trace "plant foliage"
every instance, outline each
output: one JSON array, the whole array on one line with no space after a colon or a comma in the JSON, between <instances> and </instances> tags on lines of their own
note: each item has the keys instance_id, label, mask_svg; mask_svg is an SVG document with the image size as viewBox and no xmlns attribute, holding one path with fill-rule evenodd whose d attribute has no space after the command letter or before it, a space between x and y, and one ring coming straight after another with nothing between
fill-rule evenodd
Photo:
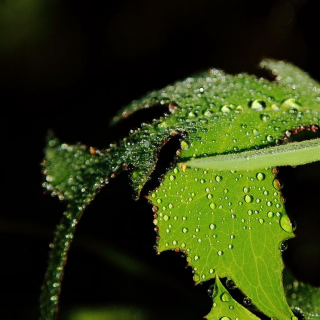
<instances>
[{"instance_id":1,"label":"plant foliage","mask_svg":"<svg viewBox=\"0 0 320 320\"><path fill-rule=\"evenodd\" d=\"M269 60L263 60L260 67L270 70L276 78L272 81L245 74L228 75L220 70L214 69L150 93L145 98L135 101L114 118L115 123L141 109L167 105L169 113L149 124L143 124L126 138L103 151L78 145L62 144L50 134L43 164L46 180L44 187L62 200L67 200L68 207L57 229L51 251L41 301L41 319L52 319L57 310L63 270L76 225L87 206L101 187L123 170L129 170L136 199L154 170L160 150L174 135L179 137L181 146L176 155L174 163L167 171L158 189L150 191L149 198L155 214L154 224L157 232L157 252L173 249L184 253L188 264L193 268L195 283L215 279L213 306L207 319L258 319L255 315L233 299L219 279L229 277L260 312L272 318L281 319L296 319L295 313L309 316L318 314L316 304L294 303L288 294L286 299L283 281L283 264L281 254L281 242L294 237L293 228L284 207L280 183L277 177L276 165L297 165L320 160L319 141L286 145L292 135L305 130L318 131L320 122L320 86L305 73L288 63ZM307 286L297 288L293 285L298 294L310 298L310 292L318 294L318 289ZM214 165L219 160L221 165Z\"/></svg>"}]
</instances>

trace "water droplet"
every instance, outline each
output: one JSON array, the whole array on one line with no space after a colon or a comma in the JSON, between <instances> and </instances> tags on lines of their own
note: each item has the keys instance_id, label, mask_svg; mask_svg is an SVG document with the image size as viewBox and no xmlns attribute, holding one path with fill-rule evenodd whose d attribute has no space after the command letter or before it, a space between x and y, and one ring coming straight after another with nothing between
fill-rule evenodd
<instances>
[{"instance_id":1,"label":"water droplet","mask_svg":"<svg viewBox=\"0 0 320 320\"><path fill-rule=\"evenodd\" d=\"M196 282L198 282L200 279L199 275L195 274L193 277L193 280Z\"/></svg>"},{"instance_id":2,"label":"water droplet","mask_svg":"<svg viewBox=\"0 0 320 320\"><path fill-rule=\"evenodd\" d=\"M211 269L213 268L209 269L209 273L212 274L215 272L215 269Z\"/></svg>"},{"instance_id":3,"label":"water droplet","mask_svg":"<svg viewBox=\"0 0 320 320\"><path fill-rule=\"evenodd\" d=\"M263 181L265 178L265 174L260 172L256 175L256 176L259 181Z\"/></svg>"},{"instance_id":4,"label":"water droplet","mask_svg":"<svg viewBox=\"0 0 320 320\"><path fill-rule=\"evenodd\" d=\"M248 188L246 187L244 187L243 190L244 193L247 193L248 192Z\"/></svg>"},{"instance_id":5,"label":"water droplet","mask_svg":"<svg viewBox=\"0 0 320 320\"><path fill-rule=\"evenodd\" d=\"M214 203L210 203L209 207L213 210L214 208L215 210L215 204Z\"/></svg>"},{"instance_id":6,"label":"water droplet","mask_svg":"<svg viewBox=\"0 0 320 320\"><path fill-rule=\"evenodd\" d=\"M224 252L220 250L217 252L218 257L219 256L222 256Z\"/></svg>"},{"instance_id":7,"label":"water droplet","mask_svg":"<svg viewBox=\"0 0 320 320\"><path fill-rule=\"evenodd\" d=\"M235 235L230 235L230 239L235 239Z\"/></svg>"},{"instance_id":8,"label":"water droplet","mask_svg":"<svg viewBox=\"0 0 320 320\"><path fill-rule=\"evenodd\" d=\"M207 197L209 199L213 198L212 197L212 194L208 194Z\"/></svg>"},{"instance_id":9,"label":"water droplet","mask_svg":"<svg viewBox=\"0 0 320 320\"><path fill-rule=\"evenodd\" d=\"M170 178L169 176L170 181L171 181L175 180L175 176L174 175L170 175Z\"/></svg>"},{"instance_id":10,"label":"water droplet","mask_svg":"<svg viewBox=\"0 0 320 320\"><path fill-rule=\"evenodd\" d=\"M248 215L252 215L253 213L253 211L252 210L248 210L247 214L248 212Z\"/></svg>"},{"instance_id":11,"label":"water droplet","mask_svg":"<svg viewBox=\"0 0 320 320\"><path fill-rule=\"evenodd\" d=\"M273 184L274 188L278 190L281 190L283 188L283 184L280 180L276 178L275 180L274 178Z\"/></svg>"},{"instance_id":12,"label":"water droplet","mask_svg":"<svg viewBox=\"0 0 320 320\"><path fill-rule=\"evenodd\" d=\"M260 224L263 224L264 223L264 219L260 218L259 221Z\"/></svg>"},{"instance_id":13,"label":"water droplet","mask_svg":"<svg viewBox=\"0 0 320 320\"><path fill-rule=\"evenodd\" d=\"M221 112L226 113L230 113L235 107L234 105L223 105L220 109Z\"/></svg>"},{"instance_id":14,"label":"water droplet","mask_svg":"<svg viewBox=\"0 0 320 320\"><path fill-rule=\"evenodd\" d=\"M253 201L253 197L250 195L246 195L244 198L245 202L247 203L251 203Z\"/></svg>"},{"instance_id":15,"label":"water droplet","mask_svg":"<svg viewBox=\"0 0 320 320\"><path fill-rule=\"evenodd\" d=\"M207 109L204 113L204 116L209 118L210 117L214 114L210 111L208 110Z\"/></svg>"},{"instance_id":16,"label":"water droplet","mask_svg":"<svg viewBox=\"0 0 320 320\"><path fill-rule=\"evenodd\" d=\"M214 224L210 224L209 227L211 230L215 229L216 227L216 225Z\"/></svg>"},{"instance_id":17,"label":"water droplet","mask_svg":"<svg viewBox=\"0 0 320 320\"><path fill-rule=\"evenodd\" d=\"M280 251L283 252L287 250L288 246L288 245L287 241L284 241L280 243Z\"/></svg>"},{"instance_id":18,"label":"water droplet","mask_svg":"<svg viewBox=\"0 0 320 320\"><path fill-rule=\"evenodd\" d=\"M197 255L195 255L194 258L195 261L199 260L199 256Z\"/></svg>"},{"instance_id":19,"label":"water droplet","mask_svg":"<svg viewBox=\"0 0 320 320\"><path fill-rule=\"evenodd\" d=\"M224 292L225 293L221 294L221 301L226 302L230 301L230 297L228 293Z\"/></svg>"},{"instance_id":20,"label":"water droplet","mask_svg":"<svg viewBox=\"0 0 320 320\"><path fill-rule=\"evenodd\" d=\"M183 228L182 231L183 233L187 233L188 232L188 228Z\"/></svg>"},{"instance_id":21,"label":"water droplet","mask_svg":"<svg viewBox=\"0 0 320 320\"><path fill-rule=\"evenodd\" d=\"M266 109L266 104L263 100L259 100L257 99L252 102L250 106L252 110L258 111L262 111L265 107Z\"/></svg>"},{"instance_id":22,"label":"water droplet","mask_svg":"<svg viewBox=\"0 0 320 320\"><path fill-rule=\"evenodd\" d=\"M293 232L293 229L290 221L288 216L286 215L282 215L280 219L280 225L284 231L289 232L289 233Z\"/></svg>"},{"instance_id":23,"label":"water droplet","mask_svg":"<svg viewBox=\"0 0 320 320\"><path fill-rule=\"evenodd\" d=\"M228 317L224 316L219 319L221 320L232 320Z\"/></svg>"},{"instance_id":24,"label":"water droplet","mask_svg":"<svg viewBox=\"0 0 320 320\"><path fill-rule=\"evenodd\" d=\"M295 99L293 98L289 98L291 99L288 99L282 102L281 106L280 106L281 108L290 109L295 109L297 110L301 108L301 106L299 102Z\"/></svg>"},{"instance_id":25,"label":"water droplet","mask_svg":"<svg viewBox=\"0 0 320 320\"><path fill-rule=\"evenodd\" d=\"M271 211L267 213L267 216L270 218L274 217L273 216L273 211L272 213Z\"/></svg>"},{"instance_id":26,"label":"water droplet","mask_svg":"<svg viewBox=\"0 0 320 320\"><path fill-rule=\"evenodd\" d=\"M235 284L232 279L228 278L226 281L226 287L231 290L233 290L237 288Z\"/></svg>"},{"instance_id":27,"label":"water droplet","mask_svg":"<svg viewBox=\"0 0 320 320\"><path fill-rule=\"evenodd\" d=\"M168 221L169 220L169 216L168 215L164 215L163 219L165 220L163 221Z\"/></svg>"},{"instance_id":28,"label":"water droplet","mask_svg":"<svg viewBox=\"0 0 320 320\"><path fill-rule=\"evenodd\" d=\"M270 115L266 114L262 114L260 117L263 122L268 122L270 119Z\"/></svg>"},{"instance_id":29,"label":"water droplet","mask_svg":"<svg viewBox=\"0 0 320 320\"><path fill-rule=\"evenodd\" d=\"M233 249L233 245L229 244L228 247L228 249Z\"/></svg>"},{"instance_id":30,"label":"water droplet","mask_svg":"<svg viewBox=\"0 0 320 320\"><path fill-rule=\"evenodd\" d=\"M222 181L222 177L220 176L216 176L215 180L218 182L221 182Z\"/></svg>"},{"instance_id":31,"label":"water droplet","mask_svg":"<svg viewBox=\"0 0 320 320\"><path fill-rule=\"evenodd\" d=\"M272 137L274 136L268 135L266 138L268 142L272 142L274 138Z\"/></svg>"},{"instance_id":32,"label":"water droplet","mask_svg":"<svg viewBox=\"0 0 320 320\"><path fill-rule=\"evenodd\" d=\"M251 299L248 297L244 297L243 302L244 305L246 306L250 306L251 304Z\"/></svg>"}]
</instances>

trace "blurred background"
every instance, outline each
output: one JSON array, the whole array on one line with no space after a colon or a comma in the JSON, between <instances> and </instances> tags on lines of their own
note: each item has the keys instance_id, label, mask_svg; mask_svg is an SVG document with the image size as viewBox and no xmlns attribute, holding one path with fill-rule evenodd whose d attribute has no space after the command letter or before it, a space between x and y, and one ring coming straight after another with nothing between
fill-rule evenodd
<instances>
[{"instance_id":1,"label":"blurred background","mask_svg":"<svg viewBox=\"0 0 320 320\"><path fill-rule=\"evenodd\" d=\"M135 1L15 0L0 0L0 80L2 160L0 232L1 272L0 280L1 296L0 319L37 319L40 288L45 273L48 251L54 228L60 219L65 206L55 198L43 194L40 163L42 159L47 129L51 128L61 140L71 143L80 141L88 145L103 148L127 134L130 128L139 124L128 121L113 129L108 128L109 121L121 107L151 90L156 89L209 67L221 68L230 73L242 72L259 73L257 66L261 58L266 56L290 61L310 73L313 78L320 80L319 20L317 1L306 0L252 1L237 0ZM200 319L210 311L211 303L207 291L211 283L194 286L191 270L179 253L167 252L157 256L153 248L155 241L151 208L145 199L133 202L126 174L122 174L103 189L81 220L70 253L63 284L60 319L76 320L89 319L156 319ZM280 170L289 214L297 223L297 238L290 241L284 256L285 262L298 278L320 286L319 192L320 166L316 164ZM155 114L149 113L140 119L151 120Z\"/></svg>"}]
</instances>

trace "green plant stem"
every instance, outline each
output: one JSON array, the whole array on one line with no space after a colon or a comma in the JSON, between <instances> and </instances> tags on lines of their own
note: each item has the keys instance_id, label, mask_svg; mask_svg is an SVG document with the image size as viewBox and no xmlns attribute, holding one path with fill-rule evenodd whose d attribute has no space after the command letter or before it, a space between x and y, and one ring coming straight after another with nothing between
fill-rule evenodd
<instances>
[{"instance_id":1,"label":"green plant stem","mask_svg":"<svg viewBox=\"0 0 320 320\"><path fill-rule=\"evenodd\" d=\"M296 166L318 161L320 160L320 138L317 139L291 143L289 144L262 149L224 155L220 155L195 159L185 162L187 166L205 169L224 170L253 170L279 166Z\"/></svg>"}]
</instances>

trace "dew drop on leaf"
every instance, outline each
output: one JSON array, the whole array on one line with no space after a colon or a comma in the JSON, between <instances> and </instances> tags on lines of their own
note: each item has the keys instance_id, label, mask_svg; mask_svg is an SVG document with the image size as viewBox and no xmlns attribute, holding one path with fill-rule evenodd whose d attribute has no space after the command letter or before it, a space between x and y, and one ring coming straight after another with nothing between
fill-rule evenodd
<instances>
[{"instance_id":1,"label":"dew drop on leaf","mask_svg":"<svg viewBox=\"0 0 320 320\"><path fill-rule=\"evenodd\" d=\"M258 111L262 111L265 107L266 109L266 104L263 100L259 100L257 99L252 102L250 106L252 110Z\"/></svg>"},{"instance_id":2,"label":"dew drop on leaf","mask_svg":"<svg viewBox=\"0 0 320 320\"><path fill-rule=\"evenodd\" d=\"M278 179L274 179L273 184L273 185L275 189L280 190L283 188L283 183Z\"/></svg>"},{"instance_id":3,"label":"dew drop on leaf","mask_svg":"<svg viewBox=\"0 0 320 320\"><path fill-rule=\"evenodd\" d=\"M269 211L267 214L268 217L271 218L273 217L273 212Z\"/></svg>"},{"instance_id":4,"label":"dew drop on leaf","mask_svg":"<svg viewBox=\"0 0 320 320\"><path fill-rule=\"evenodd\" d=\"M244 297L243 302L244 305L246 306L250 306L251 304L251 299L248 297Z\"/></svg>"},{"instance_id":5,"label":"dew drop on leaf","mask_svg":"<svg viewBox=\"0 0 320 320\"><path fill-rule=\"evenodd\" d=\"M284 101L283 102L280 107L282 108L289 109L296 109L296 110L300 109L301 106L299 102L295 101L297 100L293 98L289 98L291 99L288 99Z\"/></svg>"},{"instance_id":6,"label":"dew drop on leaf","mask_svg":"<svg viewBox=\"0 0 320 320\"><path fill-rule=\"evenodd\" d=\"M226 287L231 290L233 290L237 288L235 284L232 279L227 279L226 282Z\"/></svg>"},{"instance_id":7,"label":"dew drop on leaf","mask_svg":"<svg viewBox=\"0 0 320 320\"><path fill-rule=\"evenodd\" d=\"M221 296L221 301L225 302L230 301L230 297L228 293L224 292Z\"/></svg>"},{"instance_id":8,"label":"dew drop on leaf","mask_svg":"<svg viewBox=\"0 0 320 320\"><path fill-rule=\"evenodd\" d=\"M287 250L288 246L288 245L287 241L284 241L280 243L280 251L283 252Z\"/></svg>"},{"instance_id":9,"label":"dew drop on leaf","mask_svg":"<svg viewBox=\"0 0 320 320\"><path fill-rule=\"evenodd\" d=\"M250 195L246 195L244 198L245 202L247 203L251 203L253 201L253 197Z\"/></svg>"},{"instance_id":10,"label":"dew drop on leaf","mask_svg":"<svg viewBox=\"0 0 320 320\"><path fill-rule=\"evenodd\" d=\"M289 233L293 232L293 229L290 221L288 216L286 215L282 215L280 219L280 225L283 230Z\"/></svg>"},{"instance_id":11,"label":"dew drop on leaf","mask_svg":"<svg viewBox=\"0 0 320 320\"><path fill-rule=\"evenodd\" d=\"M263 181L265 178L265 174L260 172L256 175L256 176L259 181Z\"/></svg>"},{"instance_id":12,"label":"dew drop on leaf","mask_svg":"<svg viewBox=\"0 0 320 320\"><path fill-rule=\"evenodd\" d=\"M274 140L273 136L269 135L268 134L266 138L268 142L272 142Z\"/></svg>"},{"instance_id":13,"label":"dew drop on leaf","mask_svg":"<svg viewBox=\"0 0 320 320\"><path fill-rule=\"evenodd\" d=\"M260 117L262 121L267 122L270 120L270 116L267 114L262 114Z\"/></svg>"}]
</instances>

